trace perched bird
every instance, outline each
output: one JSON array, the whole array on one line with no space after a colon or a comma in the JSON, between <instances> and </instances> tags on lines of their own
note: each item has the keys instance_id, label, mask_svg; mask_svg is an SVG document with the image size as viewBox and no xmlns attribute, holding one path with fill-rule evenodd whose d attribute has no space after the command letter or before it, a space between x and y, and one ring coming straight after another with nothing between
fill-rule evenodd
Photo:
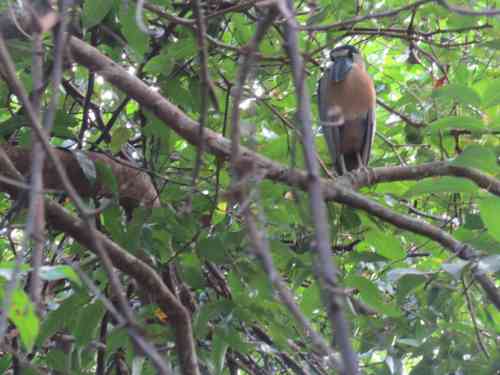
<instances>
[{"instance_id":1,"label":"perched bird","mask_svg":"<svg viewBox=\"0 0 500 375\"><path fill-rule=\"evenodd\" d=\"M373 82L365 69L364 61L357 48L349 45L345 45L331 50L330 57L333 63L326 71L320 80L317 91L320 122L332 160L334 168L339 175L343 175L349 171L361 168L367 165L376 128L375 109L375 100L376 96Z\"/></svg>"}]
</instances>

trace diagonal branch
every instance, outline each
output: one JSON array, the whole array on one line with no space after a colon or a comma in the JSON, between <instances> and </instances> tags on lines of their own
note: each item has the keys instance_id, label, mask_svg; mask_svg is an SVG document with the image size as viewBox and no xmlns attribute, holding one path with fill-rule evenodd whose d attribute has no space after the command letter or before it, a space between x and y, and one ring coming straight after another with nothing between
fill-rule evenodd
<instances>
[{"instance_id":1,"label":"diagonal branch","mask_svg":"<svg viewBox=\"0 0 500 375\"><path fill-rule=\"evenodd\" d=\"M182 373L188 375L199 375L195 346L189 313L177 298L170 291L156 271L144 262L122 248L98 230L89 231L87 223L83 220L77 219L59 204L49 199L45 199L46 217L47 223L55 229L66 233L95 254L99 256L101 250L105 253L114 266L124 273L133 277L144 290L154 290L155 301L162 310L168 312L174 328L178 355ZM1 147L0 149L0 169L11 178L22 181L23 179ZM7 185L3 189L14 196L20 194L21 190L13 185ZM97 248L96 244L101 245L101 249Z\"/></svg>"},{"instance_id":2,"label":"diagonal branch","mask_svg":"<svg viewBox=\"0 0 500 375\"><path fill-rule=\"evenodd\" d=\"M367 171L360 171L355 173L349 181L356 190L362 187L372 185L377 183L410 180L418 180L430 177L445 176L451 176L467 178L483 189L495 195L500 196L500 180L497 179L476 169L452 164L447 161L437 161L413 166L395 166L375 168Z\"/></svg>"},{"instance_id":3,"label":"diagonal branch","mask_svg":"<svg viewBox=\"0 0 500 375\"><path fill-rule=\"evenodd\" d=\"M131 75L119 65L86 43L72 36L68 42L72 55L77 62L97 72L105 79L119 89L125 92L142 105L150 110L170 128L193 145L199 144L199 124L190 118L177 107L136 77ZM347 204L353 207L361 209L400 228L424 235L438 242L450 251L467 260L475 258L478 254L475 249L468 247L466 252L459 250L467 247L442 230L425 222L397 213L379 204L368 199L352 190L330 180L322 179L321 183L323 194L325 199ZM281 183L307 190L309 179L305 172L297 170L291 170L272 160L241 146L239 159L247 159L259 169L264 170L266 178ZM209 129L205 129L204 140L207 151L222 158L229 159L231 154L231 141L219 134ZM500 295L491 281L484 275L475 275L478 280L492 302L500 311ZM478 173L469 173L468 178L479 177ZM479 184L479 180L472 180ZM469 172L474 170L466 168Z\"/></svg>"},{"instance_id":4,"label":"diagonal branch","mask_svg":"<svg viewBox=\"0 0 500 375\"><path fill-rule=\"evenodd\" d=\"M254 214L251 205L251 199L259 207L260 203L259 185L260 181L257 177L252 175L253 168L247 164L243 166L239 165L240 135L239 125L240 104L246 79L252 71L258 46L278 14L277 8L273 6L257 24L255 34L245 47L246 54L243 56L234 87L231 89L233 98L231 130L232 148L231 162L233 170L233 188L242 190L235 195L239 199L241 213L244 220L251 247L255 255L259 258L266 273L271 283L276 290L281 301L287 308L307 336L311 338L313 346L324 356L328 358L328 362L335 368L341 368L341 364L336 361L332 351L328 344L321 335L317 333L295 302L293 295L274 266L270 250L269 242L264 229L259 227L258 222L265 223L264 215L260 207L259 209L260 215ZM257 180L252 188L253 191L249 193L251 179Z\"/></svg>"},{"instance_id":5,"label":"diagonal branch","mask_svg":"<svg viewBox=\"0 0 500 375\"><path fill-rule=\"evenodd\" d=\"M309 203L315 230L316 250L314 269L321 286L324 301L331 326L334 332L343 361L344 370L346 375L355 375L359 373L359 368L357 354L354 350L350 338L350 329L342 308L346 304L343 296L338 293L338 270L332 259L330 232L326 207L322 190L318 163L315 156L314 138L312 127L311 100L305 82L305 67L298 47L297 24L294 16L293 1L289 0L278 0L280 9L286 20L284 31L284 46L290 60L298 105L297 112L298 121L301 126L305 165L308 176L307 190L309 194Z\"/></svg>"}]
</instances>

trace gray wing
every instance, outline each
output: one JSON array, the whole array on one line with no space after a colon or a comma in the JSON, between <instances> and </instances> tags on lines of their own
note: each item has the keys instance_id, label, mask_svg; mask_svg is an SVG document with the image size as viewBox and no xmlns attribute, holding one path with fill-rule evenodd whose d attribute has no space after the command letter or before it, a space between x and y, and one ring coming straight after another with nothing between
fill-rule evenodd
<instances>
[{"instance_id":1,"label":"gray wing","mask_svg":"<svg viewBox=\"0 0 500 375\"><path fill-rule=\"evenodd\" d=\"M372 145L373 143L376 131L376 125L375 104L372 109L368 112L366 122L366 128L365 139L363 143L362 156L363 161L365 166L367 166L370 157Z\"/></svg>"},{"instance_id":2,"label":"gray wing","mask_svg":"<svg viewBox=\"0 0 500 375\"><path fill-rule=\"evenodd\" d=\"M330 79L330 72L333 67L329 67L324 73L318 84L317 93L318 106L319 118L320 122L330 155L332 162L335 167L336 163L338 146L337 148L335 142L334 138L332 126L323 126L328 120L328 99L326 94L328 86Z\"/></svg>"}]
</instances>

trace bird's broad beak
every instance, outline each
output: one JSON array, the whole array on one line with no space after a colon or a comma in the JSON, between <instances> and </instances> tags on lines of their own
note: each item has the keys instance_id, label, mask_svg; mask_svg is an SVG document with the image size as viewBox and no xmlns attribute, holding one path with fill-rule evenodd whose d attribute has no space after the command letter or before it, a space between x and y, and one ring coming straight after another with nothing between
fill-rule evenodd
<instances>
[{"instance_id":1,"label":"bird's broad beak","mask_svg":"<svg viewBox=\"0 0 500 375\"><path fill-rule=\"evenodd\" d=\"M330 73L330 79L335 82L339 82L345 79L347 75L351 69L353 65L353 61L350 57L344 56L346 57L340 57L336 59Z\"/></svg>"}]
</instances>

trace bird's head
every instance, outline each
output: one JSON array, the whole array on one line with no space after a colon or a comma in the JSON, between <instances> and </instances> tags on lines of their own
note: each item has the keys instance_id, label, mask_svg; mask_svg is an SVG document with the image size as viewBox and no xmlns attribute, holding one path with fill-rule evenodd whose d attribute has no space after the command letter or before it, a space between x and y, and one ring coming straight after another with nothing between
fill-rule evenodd
<instances>
[{"instance_id":1,"label":"bird's head","mask_svg":"<svg viewBox=\"0 0 500 375\"><path fill-rule=\"evenodd\" d=\"M333 67L331 70L331 75L330 79L335 82L339 82L345 79L347 75L352 68L353 64L358 64L364 67L363 59L359 51L356 47L349 45L344 45L333 49L330 53L330 58L333 63Z\"/></svg>"}]
</instances>

